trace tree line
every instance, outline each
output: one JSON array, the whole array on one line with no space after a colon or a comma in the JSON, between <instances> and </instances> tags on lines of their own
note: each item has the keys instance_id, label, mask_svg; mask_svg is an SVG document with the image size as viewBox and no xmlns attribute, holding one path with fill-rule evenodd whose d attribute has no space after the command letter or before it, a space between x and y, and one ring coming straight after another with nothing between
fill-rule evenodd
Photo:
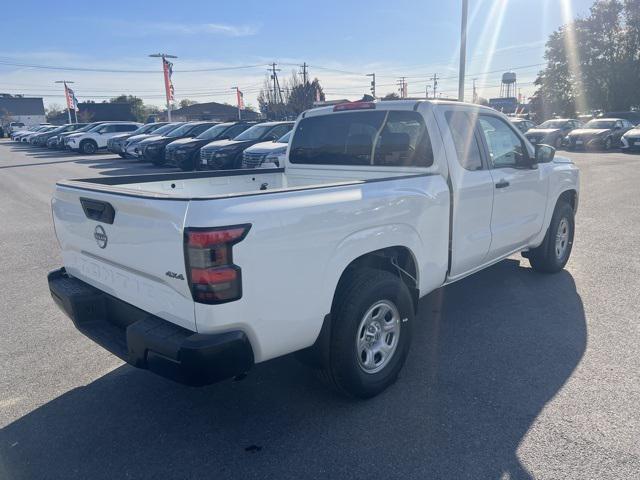
<instances>
[{"instance_id":1,"label":"tree line","mask_svg":"<svg viewBox=\"0 0 640 480\"><path fill-rule=\"evenodd\" d=\"M640 107L640 0L596 0L586 17L577 19L553 32L546 44L545 57L547 65L538 75L534 83L537 89L531 100L532 109L538 120L549 118L555 115L574 117L579 114L588 114L599 111L627 110Z\"/></svg>"}]
</instances>

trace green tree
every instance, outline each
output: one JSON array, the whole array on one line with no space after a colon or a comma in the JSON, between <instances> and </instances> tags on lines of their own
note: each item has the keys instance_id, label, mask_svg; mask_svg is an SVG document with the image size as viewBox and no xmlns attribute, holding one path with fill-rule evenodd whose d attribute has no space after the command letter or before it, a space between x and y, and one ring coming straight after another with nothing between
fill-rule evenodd
<instances>
[{"instance_id":1,"label":"green tree","mask_svg":"<svg viewBox=\"0 0 640 480\"><path fill-rule=\"evenodd\" d=\"M131 104L131 109L134 116L136 120L140 122L144 122L147 116L145 110L145 106L143 100L140 98L132 95L128 95L122 94L109 100L109 103L127 103Z\"/></svg>"},{"instance_id":2,"label":"green tree","mask_svg":"<svg viewBox=\"0 0 640 480\"><path fill-rule=\"evenodd\" d=\"M638 84L640 77L640 0L598 0L593 5L588 16L561 27L550 36L546 46L545 57L548 65L539 74L535 82L537 89L532 99L532 107L539 121L554 115L570 116L595 110L625 110L640 104L640 91Z\"/></svg>"},{"instance_id":3,"label":"green tree","mask_svg":"<svg viewBox=\"0 0 640 480\"><path fill-rule=\"evenodd\" d=\"M188 99L184 99L179 102L179 108L184 108L198 103L199 102L192 100Z\"/></svg>"},{"instance_id":4,"label":"green tree","mask_svg":"<svg viewBox=\"0 0 640 480\"><path fill-rule=\"evenodd\" d=\"M383 101L388 100L399 100L400 98L400 96L396 93L394 92L386 94L382 99Z\"/></svg>"}]
</instances>

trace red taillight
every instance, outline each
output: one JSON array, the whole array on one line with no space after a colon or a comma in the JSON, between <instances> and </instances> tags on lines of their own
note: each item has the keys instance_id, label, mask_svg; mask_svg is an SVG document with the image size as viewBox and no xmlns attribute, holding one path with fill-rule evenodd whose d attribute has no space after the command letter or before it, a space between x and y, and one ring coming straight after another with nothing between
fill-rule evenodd
<instances>
[{"instance_id":1,"label":"red taillight","mask_svg":"<svg viewBox=\"0 0 640 480\"><path fill-rule=\"evenodd\" d=\"M193 297L196 302L211 304L222 303L239 299L242 295L241 280L241 268L233 264L232 251L233 245L243 240L250 228L250 224L208 229L194 228L185 230L185 253L188 273Z\"/></svg>"},{"instance_id":2,"label":"red taillight","mask_svg":"<svg viewBox=\"0 0 640 480\"><path fill-rule=\"evenodd\" d=\"M372 102L350 102L348 103L343 103L335 105L333 109L334 112L342 111L359 110L367 110L376 108L376 104Z\"/></svg>"}]
</instances>

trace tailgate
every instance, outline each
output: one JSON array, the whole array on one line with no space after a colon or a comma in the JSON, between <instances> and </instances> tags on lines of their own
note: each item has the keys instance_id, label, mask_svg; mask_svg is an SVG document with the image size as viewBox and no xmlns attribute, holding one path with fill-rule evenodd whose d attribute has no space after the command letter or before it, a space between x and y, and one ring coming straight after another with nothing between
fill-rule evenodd
<instances>
[{"instance_id":1,"label":"tailgate","mask_svg":"<svg viewBox=\"0 0 640 480\"><path fill-rule=\"evenodd\" d=\"M89 191L57 185L52 204L53 218L57 237L60 243L64 265L68 273L126 302L161 318L191 330L196 331L193 299L186 278L184 255L183 224L189 202L127 196Z\"/></svg>"}]
</instances>

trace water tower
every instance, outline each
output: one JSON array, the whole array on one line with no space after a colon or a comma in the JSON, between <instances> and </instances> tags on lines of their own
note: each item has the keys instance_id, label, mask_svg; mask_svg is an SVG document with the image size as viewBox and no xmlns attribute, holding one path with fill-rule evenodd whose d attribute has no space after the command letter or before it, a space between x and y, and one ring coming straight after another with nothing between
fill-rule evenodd
<instances>
[{"instance_id":1,"label":"water tower","mask_svg":"<svg viewBox=\"0 0 640 480\"><path fill-rule=\"evenodd\" d=\"M500 94L500 98L513 98L517 97L517 80L515 72L505 72L502 76L502 80Z\"/></svg>"}]
</instances>

